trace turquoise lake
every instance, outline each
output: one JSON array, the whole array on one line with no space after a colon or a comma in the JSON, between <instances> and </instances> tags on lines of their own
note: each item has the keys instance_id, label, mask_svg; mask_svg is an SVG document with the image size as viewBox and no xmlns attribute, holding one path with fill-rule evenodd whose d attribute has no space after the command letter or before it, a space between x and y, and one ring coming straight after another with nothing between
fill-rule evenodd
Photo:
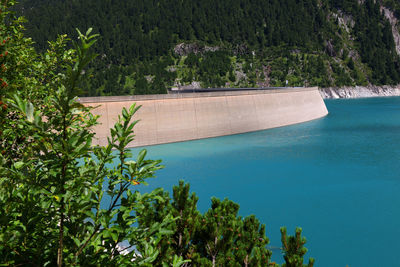
<instances>
[{"instance_id":1,"label":"turquoise lake","mask_svg":"<svg viewBox=\"0 0 400 267\"><path fill-rule=\"evenodd\" d=\"M240 204L240 215L244 216L254 214L267 226L267 233L272 247L280 247L280 226L287 226L289 234L293 234L296 226L301 226L307 241L308 255L316 259L315 266L400 266L400 258L398 254L400 247L400 161L400 97L346 100L331 100L325 101L330 114L324 118L301 124L245 134L147 147L149 159L162 159L166 168L158 172L156 179L150 179L146 191L158 187L163 187L171 191L181 178L190 183L192 191L196 192L200 198L198 205L202 213L208 209L211 197L228 198ZM279 263L283 262L279 249L273 249L273 259Z\"/></svg>"}]
</instances>

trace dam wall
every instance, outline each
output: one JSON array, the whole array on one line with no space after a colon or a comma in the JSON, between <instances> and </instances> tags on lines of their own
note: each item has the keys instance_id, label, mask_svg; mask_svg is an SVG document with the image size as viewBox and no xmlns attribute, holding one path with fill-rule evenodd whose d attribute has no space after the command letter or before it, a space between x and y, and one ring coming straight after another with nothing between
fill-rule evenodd
<instances>
[{"instance_id":1,"label":"dam wall","mask_svg":"<svg viewBox=\"0 0 400 267\"><path fill-rule=\"evenodd\" d=\"M135 140L131 143L130 147L144 146L236 134L295 124L323 117L328 113L317 87L311 88L290 88L271 90L231 91L217 92L156 95L109 97L89 97L78 100L86 106L99 106L92 111L94 115L100 115L99 124L95 128L97 144L105 145L110 132L110 128L114 125L123 107L129 108L134 102L142 106L135 115L135 119L141 121L135 125Z\"/></svg>"}]
</instances>

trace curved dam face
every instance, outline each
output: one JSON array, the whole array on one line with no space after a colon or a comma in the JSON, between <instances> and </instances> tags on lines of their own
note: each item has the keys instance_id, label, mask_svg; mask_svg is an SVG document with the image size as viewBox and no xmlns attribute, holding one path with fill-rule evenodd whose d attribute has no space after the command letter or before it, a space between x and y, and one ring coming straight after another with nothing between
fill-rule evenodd
<instances>
[{"instance_id":1,"label":"curved dam face","mask_svg":"<svg viewBox=\"0 0 400 267\"><path fill-rule=\"evenodd\" d=\"M134 128L136 137L129 147L144 146L236 134L284 126L303 122L326 116L328 112L316 86L312 88L290 88L271 90L235 91L178 94L138 96L104 97L93 97L81 98L80 102L86 105L98 107L93 110L93 114L101 116L99 120L100 124L95 127L97 144L103 145L107 144L107 138L123 107L129 108L134 102L142 106L135 115L135 119L140 121Z\"/></svg>"}]
</instances>

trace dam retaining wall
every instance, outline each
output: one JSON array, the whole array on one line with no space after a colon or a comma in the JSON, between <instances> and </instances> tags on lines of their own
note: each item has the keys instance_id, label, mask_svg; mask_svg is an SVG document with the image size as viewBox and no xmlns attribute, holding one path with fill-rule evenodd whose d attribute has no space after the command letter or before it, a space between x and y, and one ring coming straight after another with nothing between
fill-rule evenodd
<instances>
[{"instance_id":1,"label":"dam retaining wall","mask_svg":"<svg viewBox=\"0 0 400 267\"><path fill-rule=\"evenodd\" d=\"M93 114L100 115L99 124L95 128L97 144L105 145L110 132L110 128L114 125L123 107L128 108L134 103L142 106L135 115L135 119L141 121L135 125L135 140L131 143L130 147L144 146L236 134L284 126L303 122L326 116L328 112L317 87L311 88L290 88L271 90L234 91L155 95L108 97L91 97L81 98L80 102L89 106L99 106L93 110Z\"/></svg>"}]
</instances>

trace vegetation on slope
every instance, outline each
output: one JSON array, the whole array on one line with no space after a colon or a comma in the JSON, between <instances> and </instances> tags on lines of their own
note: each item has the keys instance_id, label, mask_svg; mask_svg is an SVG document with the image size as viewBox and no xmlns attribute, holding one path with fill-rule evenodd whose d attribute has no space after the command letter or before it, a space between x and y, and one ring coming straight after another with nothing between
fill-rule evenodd
<instances>
[{"instance_id":1,"label":"vegetation on slope","mask_svg":"<svg viewBox=\"0 0 400 267\"><path fill-rule=\"evenodd\" d=\"M25 15L30 22L27 33L36 43L36 48L42 51L46 48L48 38L55 39L57 33L62 32L74 36L74 28L87 28L90 24L102 36L95 49L99 56L88 70L92 75L85 85L83 95L110 95L164 93L169 88L193 84L202 87L241 87L284 86L288 80L288 86L333 86L377 84L397 84L400 80L399 73L400 69L399 58L395 51L391 27L380 11L380 1L334 0L267 0L234 0L218 1L208 0L198 1L164 0L100 1L94 0L76 1L46 0L23 0L18 13ZM399 8L396 1L382 1L396 12Z\"/></svg>"}]
</instances>

